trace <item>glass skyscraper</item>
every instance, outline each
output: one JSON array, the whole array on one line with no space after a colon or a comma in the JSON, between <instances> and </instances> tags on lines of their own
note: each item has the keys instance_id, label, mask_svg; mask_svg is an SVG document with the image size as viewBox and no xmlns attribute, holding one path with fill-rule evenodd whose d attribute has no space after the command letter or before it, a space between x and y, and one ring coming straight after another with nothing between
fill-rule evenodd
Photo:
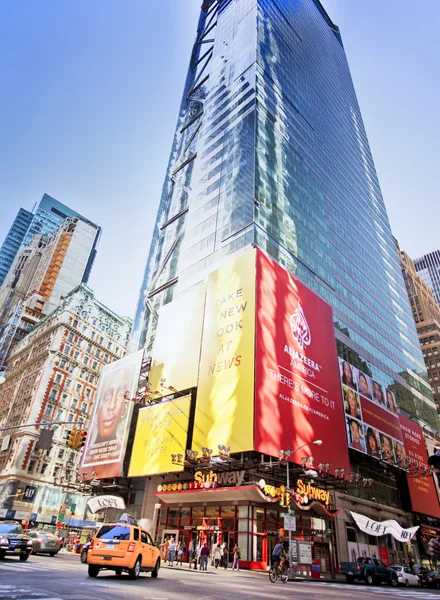
<instances>
[{"instance_id":1,"label":"glass skyscraper","mask_svg":"<svg viewBox=\"0 0 440 600\"><path fill-rule=\"evenodd\" d=\"M22 208L21 207L7 235L6 236L0 249L0 286L2 285L7 274L21 245L27 232L33 217L32 213Z\"/></svg>"},{"instance_id":2,"label":"glass skyscraper","mask_svg":"<svg viewBox=\"0 0 440 600\"><path fill-rule=\"evenodd\" d=\"M414 260L415 268L418 274L433 292L436 302L440 306L440 250L436 250Z\"/></svg>"},{"instance_id":3,"label":"glass skyscraper","mask_svg":"<svg viewBox=\"0 0 440 600\"><path fill-rule=\"evenodd\" d=\"M391 230L343 46L340 32L318 0L215 0L203 2L181 106L134 325L132 348L152 346L159 307L203 281L207 274L225 260L256 244L332 305L338 352L353 364L361 363L375 381L395 390L402 410L437 428L437 414L393 242Z\"/></svg>"},{"instance_id":4,"label":"glass skyscraper","mask_svg":"<svg viewBox=\"0 0 440 600\"><path fill-rule=\"evenodd\" d=\"M18 252L19 248L23 245L27 246L35 235L48 235L57 230L66 218L70 218L79 217L83 220L93 225L97 228L97 232L94 246L84 274L83 282L87 283L89 278L95 257L97 252L96 248L101 232L101 228L64 204L45 193L36 208L32 213L21 208L0 250L0 287L3 282Z\"/></svg>"}]
</instances>

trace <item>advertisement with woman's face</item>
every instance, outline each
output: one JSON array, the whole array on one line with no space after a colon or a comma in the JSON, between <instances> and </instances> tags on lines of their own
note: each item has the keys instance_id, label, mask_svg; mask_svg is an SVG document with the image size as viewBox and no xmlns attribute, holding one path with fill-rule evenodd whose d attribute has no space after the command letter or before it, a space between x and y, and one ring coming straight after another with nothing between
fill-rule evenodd
<instances>
[{"instance_id":1,"label":"advertisement with woman's face","mask_svg":"<svg viewBox=\"0 0 440 600\"><path fill-rule=\"evenodd\" d=\"M104 367L102 371L97 395L86 445L82 459L79 475L81 479L115 477L120 475L124 457L133 408L132 398L136 395L142 357L142 351L140 351Z\"/></svg>"}]
</instances>

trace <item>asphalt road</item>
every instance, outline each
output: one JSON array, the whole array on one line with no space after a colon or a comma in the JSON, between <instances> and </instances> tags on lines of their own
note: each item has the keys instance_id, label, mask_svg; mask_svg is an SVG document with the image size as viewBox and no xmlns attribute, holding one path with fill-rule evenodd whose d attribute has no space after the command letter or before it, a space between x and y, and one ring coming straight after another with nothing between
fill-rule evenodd
<instances>
[{"instance_id":1,"label":"asphalt road","mask_svg":"<svg viewBox=\"0 0 440 600\"><path fill-rule=\"evenodd\" d=\"M193 600L264 600L273 598L311 600L322 598L326 600L341 600L345 599L368 600L379 596L385 600L440 600L440 591L414 588L392 588L385 586L377 586L369 588L362 584L349 585L345 583L305 582L269 583L268 575L243 571L235 572L212 568L207 572L162 568L157 579L152 579L149 574L142 574L138 580L132 581L125 575L118 577L111 572L102 572L95 580L87 576L87 566L80 563L78 556L62 553L55 557L43 556L32 556L23 564L14 556L0 561L0 600Z\"/></svg>"}]
</instances>

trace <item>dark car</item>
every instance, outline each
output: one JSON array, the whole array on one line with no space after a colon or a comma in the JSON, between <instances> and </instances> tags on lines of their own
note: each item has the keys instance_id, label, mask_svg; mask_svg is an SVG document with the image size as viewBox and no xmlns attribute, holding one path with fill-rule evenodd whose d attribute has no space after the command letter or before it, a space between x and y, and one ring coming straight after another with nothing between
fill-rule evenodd
<instances>
[{"instance_id":1,"label":"dark car","mask_svg":"<svg viewBox=\"0 0 440 600\"><path fill-rule=\"evenodd\" d=\"M347 583L354 583L355 580L363 581L368 585L383 583L386 583L394 587L398 586L398 580L397 573L392 569L385 566L383 562L376 558L364 557L359 557L356 562L345 562L341 563L339 572L346 575L346 579Z\"/></svg>"},{"instance_id":2,"label":"dark car","mask_svg":"<svg viewBox=\"0 0 440 600\"><path fill-rule=\"evenodd\" d=\"M32 539L33 545L32 552L33 554L42 553L47 553L51 556L55 556L59 552L61 548L58 537L50 532L37 530L33 530L28 532L28 536Z\"/></svg>"},{"instance_id":3,"label":"dark car","mask_svg":"<svg viewBox=\"0 0 440 600\"><path fill-rule=\"evenodd\" d=\"M30 537L26 535L20 523L13 521L4 521L0 523L0 559L4 559L6 555L18 555L21 562L22 561L26 561L32 551L33 543Z\"/></svg>"},{"instance_id":4,"label":"dark car","mask_svg":"<svg viewBox=\"0 0 440 600\"><path fill-rule=\"evenodd\" d=\"M418 574L422 586L427 587L433 588L440 589L440 573L437 571L433 571L429 569L425 568L421 568Z\"/></svg>"}]
</instances>

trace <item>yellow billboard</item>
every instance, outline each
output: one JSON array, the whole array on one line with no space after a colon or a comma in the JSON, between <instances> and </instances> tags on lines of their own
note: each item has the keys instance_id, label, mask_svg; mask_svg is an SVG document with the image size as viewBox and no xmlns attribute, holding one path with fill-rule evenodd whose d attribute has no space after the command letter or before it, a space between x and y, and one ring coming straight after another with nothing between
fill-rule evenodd
<instances>
[{"instance_id":1,"label":"yellow billboard","mask_svg":"<svg viewBox=\"0 0 440 600\"><path fill-rule=\"evenodd\" d=\"M170 388L182 391L196 386L197 382L200 353L206 287L203 285L181 296L161 308L152 355L152 364L149 378L151 398L167 395Z\"/></svg>"},{"instance_id":2,"label":"yellow billboard","mask_svg":"<svg viewBox=\"0 0 440 600\"><path fill-rule=\"evenodd\" d=\"M200 452L203 446L212 449L217 454L217 446L221 444L230 446L230 453L253 450L254 398L254 367L256 260L255 250L251 250L242 256L233 260L209 275L205 308L205 314L192 448Z\"/></svg>"},{"instance_id":3,"label":"yellow billboard","mask_svg":"<svg viewBox=\"0 0 440 600\"><path fill-rule=\"evenodd\" d=\"M166 402L156 404L143 408L139 412L128 476L133 477L183 471L183 465L172 464L171 454L180 454L185 455L190 407L191 402L190 395Z\"/></svg>"}]
</instances>

